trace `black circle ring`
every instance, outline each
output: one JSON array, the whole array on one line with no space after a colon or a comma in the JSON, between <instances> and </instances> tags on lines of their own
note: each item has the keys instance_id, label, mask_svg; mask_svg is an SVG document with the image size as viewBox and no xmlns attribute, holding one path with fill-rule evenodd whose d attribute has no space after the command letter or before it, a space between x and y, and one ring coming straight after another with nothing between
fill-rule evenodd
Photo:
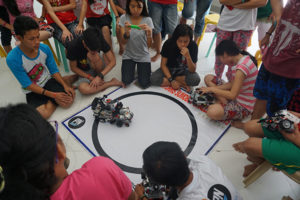
<instances>
[{"instance_id":1,"label":"black circle ring","mask_svg":"<svg viewBox=\"0 0 300 200\"><path fill-rule=\"evenodd\" d=\"M192 135L189 143L187 147L184 151L185 155L188 156L193 149L195 145L197 139L198 133L197 123L196 122L194 116L190 110L181 102L173 97L168 95L156 92L148 91L142 91L140 92L135 92L123 95L113 100L113 102L124 99L131 96L146 94L149 95L155 95L159 96L164 97L178 104L187 114L191 122L192 128ZM142 168L137 168L128 166L121 163L113 159L105 152L100 143L99 140L97 131L98 129L99 120L95 119L93 124L92 131L92 138L95 148L99 154L99 155L107 157L114 161L122 170L130 173L134 173L139 174L142 172Z\"/></svg>"}]
</instances>

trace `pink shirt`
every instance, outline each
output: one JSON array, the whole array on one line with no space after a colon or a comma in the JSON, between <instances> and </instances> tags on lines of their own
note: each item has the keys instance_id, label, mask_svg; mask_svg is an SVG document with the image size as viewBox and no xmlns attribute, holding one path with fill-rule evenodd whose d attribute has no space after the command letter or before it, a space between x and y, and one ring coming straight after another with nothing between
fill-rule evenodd
<instances>
[{"instance_id":1,"label":"pink shirt","mask_svg":"<svg viewBox=\"0 0 300 200\"><path fill-rule=\"evenodd\" d=\"M29 16L30 17L35 18L36 16L33 9L33 0L16 0L17 5L19 10L21 14L21 15L25 16ZM10 13L8 9L7 10L8 14L9 14L10 23L12 26L15 20L16 16L14 16ZM3 0L0 0L0 6L2 6L6 7L3 2Z\"/></svg>"},{"instance_id":2,"label":"pink shirt","mask_svg":"<svg viewBox=\"0 0 300 200\"><path fill-rule=\"evenodd\" d=\"M51 196L51 200L113 200L127 200L132 192L132 185L130 181L120 168L111 160L105 157L95 157L85 163L81 168L75 171L66 177L62 184L55 193Z\"/></svg>"},{"instance_id":3,"label":"pink shirt","mask_svg":"<svg viewBox=\"0 0 300 200\"><path fill-rule=\"evenodd\" d=\"M243 82L239 95L237 97L237 102L249 111L252 112L256 99L253 95L253 91L256 79L258 73L258 69L249 56L244 56L238 63L236 66L232 67L233 75L234 76L235 76L236 70L240 70L244 73L246 77Z\"/></svg>"},{"instance_id":4,"label":"pink shirt","mask_svg":"<svg viewBox=\"0 0 300 200\"><path fill-rule=\"evenodd\" d=\"M299 79L300 77L300 53L295 52L300 49L300 0L289 0L284 9L282 16L278 25L275 32L274 38L263 59L264 67L270 72L277 75L288 78Z\"/></svg>"}]
</instances>

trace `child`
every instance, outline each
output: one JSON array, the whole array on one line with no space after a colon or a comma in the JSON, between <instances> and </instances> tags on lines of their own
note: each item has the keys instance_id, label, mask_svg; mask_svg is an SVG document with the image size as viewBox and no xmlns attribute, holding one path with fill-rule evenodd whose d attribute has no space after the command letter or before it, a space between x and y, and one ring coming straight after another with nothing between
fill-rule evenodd
<instances>
[{"instance_id":1,"label":"child","mask_svg":"<svg viewBox=\"0 0 300 200\"><path fill-rule=\"evenodd\" d=\"M240 51L236 44L231 40L223 40L216 48L216 56L220 59L223 64L227 64L229 66L233 66L231 70L232 70L234 79L231 81L217 86L216 81L216 76L210 75L205 76L205 82L208 87L204 88L200 88L200 91L207 93L213 93L218 100L218 102L208 107L207 114L211 119L218 120L240 120L251 114L256 99L253 95L253 89L258 72L255 59L246 52Z\"/></svg>"},{"instance_id":2,"label":"child","mask_svg":"<svg viewBox=\"0 0 300 200\"><path fill-rule=\"evenodd\" d=\"M74 76L62 77L61 76L56 65L52 54L48 46L40 44L39 35L39 27L36 21L30 17L24 16L18 16L15 21L14 28L17 38L20 42L20 45L13 49L8 55L6 61L8 66L16 78L20 83L26 96L27 103L35 107L45 119L49 118L55 110L58 104L59 105L65 108L71 106L75 97L74 89L69 86L73 81Z\"/></svg>"},{"instance_id":3,"label":"child","mask_svg":"<svg viewBox=\"0 0 300 200\"><path fill-rule=\"evenodd\" d=\"M113 0L114 2L119 15L119 16L123 16L121 15L126 14L126 4L127 0ZM122 55L124 51L124 46L121 41L121 40L123 36L121 34L120 29L120 25L118 24L116 24L116 34L119 45L119 55Z\"/></svg>"},{"instance_id":4,"label":"child","mask_svg":"<svg viewBox=\"0 0 300 200\"><path fill-rule=\"evenodd\" d=\"M83 21L86 16L87 20L87 24L90 26L100 29L106 41L110 46L112 49L112 41L111 39L110 32L112 20L108 6L108 2L109 3L115 15L117 21L116 24L118 24L119 18L119 16L114 4L113 0L83 0L81 10L79 22L77 29L77 32L82 32L84 29L83 25Z\"/></svg>"},{"instance_id":5,"label":"child","mask_svg":"<svg viewBox=\"0 0 300 200\"><path fill-rule=\"evenodd\" d=\"M131 200L140 199L141 194L137 195L132 189L132 183L120 168L111 160L105 157L98 156L91 159L84 164L81 168L76 170L69 174L65 168L64 164L66 157L66 148L61 138L56 130L31 107L23 104L1 108L0 109L0 187L5 183L5 188L0 188L0 199L10 200L15 199L22 200L26 199L43 200L49 199L54 200L94 200L98 199L117 200Z\"/></svg>"},{"instance_id":6,"label":"child","mask_svg":"<svg viewBox=\"0 0 300 200\"><path fill-rule=\"evenodd\" d=\"M171 38L166 41L163 46L161 53L162 58L161 61L161 66L158 70L153 73L151 77L151 81L152 85L160 86L164 87L171 86L172 88L177 90L181 87L183 87L190 91L190 86L196 86L200 83L200 78L196 72L196 65L198 54L198 48L196 44L193 40L193 32L190 26L183 24L179 24L176 28Z\"/></svg>"},{"instance_id":7,"label":"child","mask_svg":"<svg viewBox=\"0 0 300 200\"><path fill-rule=\"evenodd\" d=\"M148 178L155 183L169 186L175 188L177 191L178 196L177 200L190 200L213 199L230 199L241 200L242 198L231 183L223 173L221 169L213 162L205 156L200 156L199 160L188 160L176 142L156 142L148 147L143 154L143 169ZM214 198L214 193L218 193L218 198ZM147 200L144 198L140 200Z\"/></svg>"},{"instance_id":8,"label":"child","mask_svg":"<svg viewBox=\"0 0 300 200\"><path fill-rule=\"evenodd\" d=\"M284 170L290 174L292 174L299 170L300 170L300 132L297 124L294 124L295 129L293 133L287 133L283 131L271 131L266 128L260 123L258 123L258 120L252 120L247 122L244 126L244 130L250 138L242 142L239 142L233 145L236 150L242 153L246 153L248 157L246 158L253 163L246 166L244 170L243 176L246 177L260 164L265 160L269 162L277 168L281 170ZM300 114L295 112L289 111L293 114L299 118Z\"/></svg>"},{"instance_id":9,"label":"child","mask_svg":"<svg viewBox=\"0 0 300 200\"><path fill-rule=\"evenodd\" d=\"M73 10L74 9L76 8L76 4L75 0L40 0L43 4L44 7L47 12L46 17L48 24L52 26L54 28L54 32L53 37L61 43L66 47L68 44L72 39L77 37L77 34L75 33L75 29L78 23L78 22Z\"/></svg>"},{"instance_id":10,"label":"child","mask_svg":"<svg viewBox=\"0 0 300 200\"><path fill-rule=\"evenodd\" d=\"M120 20L121 32L122 37L121 42L126 45L125 51L123 55L122 62L122 82L126 85L130 84L134 79L135 70L135 66L137 65L138 77L138 82L142 88L146 88L150 86L151 66L151 60L149 52L149 48L152 42L152 34L153 24L151 19L148 14L146 6L144 0L128 0L126 7L126 14L122 16ZM130 25L137 25L141 30L131 28Z\"/></svg>"},{"instance_id":11,"label":"child","mask_svg":"<svg viewBox=\"0 0 300 200\"><path fill-rule=\"evenodd\" d=\"M96 28L90 27L85 30L79 38L72 40L67 48L67 57L70 62L70 67L72 71L76 74L80 76L79 81L79 85L78 90L83 94L93 94L112 86L123 86L123 83L114 78L112 80L105 82L103 77L115 66L116 62L115 58L111 50L110 46L106 43L100 30ZM100 51L103 51L108 60L108 62L105 68L99 54Z\"/></svg>"}]
</instances>

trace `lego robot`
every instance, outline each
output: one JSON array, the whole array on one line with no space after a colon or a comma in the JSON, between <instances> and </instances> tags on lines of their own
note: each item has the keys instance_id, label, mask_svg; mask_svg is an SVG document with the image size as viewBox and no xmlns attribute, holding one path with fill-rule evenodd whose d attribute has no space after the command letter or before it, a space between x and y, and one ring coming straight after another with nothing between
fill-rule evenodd
<instances>
[{"instance_id":1,"label":"lego robot","mask_svg":"<svg viewBox=\"0 0 300 200\"><path fill-rule=\"evenodd\" d=\"M214 103L214 97L212 93L204 93L204 94L200 91L194 90L191 94L189 99L188 100L189 103L191 103L196 106L208 106Z\"/></svg>"}]
</instances>

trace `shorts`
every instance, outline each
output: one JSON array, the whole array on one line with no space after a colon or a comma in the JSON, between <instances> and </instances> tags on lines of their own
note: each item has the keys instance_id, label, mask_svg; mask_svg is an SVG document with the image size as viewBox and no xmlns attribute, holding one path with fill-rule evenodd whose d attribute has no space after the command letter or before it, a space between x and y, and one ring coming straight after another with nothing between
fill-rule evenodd
<instances>
[{"instance_id":1,"label":"shorts","mask_svg":"<svg viewBox=\"0 0 300 200\"><path fill-rule=\"evenodd\" d=\"M87 18L87 21L88 25L99 29L102 30L102 27L107 26L108 26L110 30L112 28L111 26L112 22L112 18L110 14L108 14L102 17L93 17Z\"/></svg>"},{"instance_id":2,"label":"shorts","mask_svg":"<svg viewBox=\"0 0 300 200\"><path fill-rule=\"evenodd\" d=\"M62 35L63 31L60 28L56 23L52 23L52 24L49 25L52 26L54 28L53 37L57 40L62 44L63 44L64 47L67 47L69 42L70 42L68 38L64 43L62 40ZM76 37L80 36L75 33L75 30L78 24L78 22L76 19L75 21L65 24L64 24L68 30L72 33L73 37L73 39L78 38Z\"/></svg>"},{"instance_id":3,"label":"shorts","mask_svg":"<svg viewBox=\"0 0 300 200\"><path fill-rule=\"evenodd\" d=\"M178 23L177 4L162 4L153 2L149 0L148 3L149 14L152 19L154 27L153 33L154 32L156 34L161 32L162 30L162 21L164 21L164 30L166 34L172 34L176 27Z\"/></svg>"},{"instance_id":4,"label":"shorts","mask_svg":"<svg viewBox=\"0 0 300 200\"><path fill-rule=\"evenodd\" d=\"M0 26L1 38L1 42L2 46L10 46L11 44L12 35L10 30L2 26ZM9 16L5 7L1 6L0 7L0 18L4 20L7 23L9 23Z\"/></svg>"},{"instance_id":5,"label":"shorts","mask_svg":"<svg viewBox=\"0 0 300 200\"><path fill-rule=\"evenodd\" d=\"M300 79L291 79L283 77L273 74L265 69L264 64L262 64L259 71L253 92L254 96L258 99L267 101L267 113L269 116L273 116L273 114L277 111L288 108L287 107L288 103L292 96L295 90L297 90L300 86Z\"/></svg>"},{"instance_id":6,"label":"shorts","mask_svg":"<svg viewBox=\"0 0 300 200\"><path fill-rule=\"evenodd\" d=\"M222 104L222 105L224 109L224 115L223 120L241 120L245 118L246 117L251 114L251 112L238 103L236 100L231 100L225 105Z\"/></svg>"},{"instance_id":7,"label":"shorts","mask_svg":"<svg viewBox=\"0 0 300 200\"><path fill-rule=\"evenodd\" d=\"M58 105L55 100L55 99L52 98L41 94L33 93L35 92L31 92L27 94L26 93L26 97L27 103L35 107L36 108L42 105L47 103L49 100L56 105ZM53 78L49 79L43 88L52 92L65 92L65 91L62 85L61 85Z\"/></svg>"},{"instance_id":8,"label":"shorts","mask_svg":"<svg viewBox=\"0 0 300 200\"><path fill-rule=\"evenodd\" d=\"M277 168L281 170L285 170L287 173L292 174L296 172L298 170L300 170L300 148L298 147L294 144L293 143L286 140L285 139L280 132L276 131L273 132L262 126L265 138L262 139L262 149L263 157L269 162Z\"/></svg>"}]
</instances>

